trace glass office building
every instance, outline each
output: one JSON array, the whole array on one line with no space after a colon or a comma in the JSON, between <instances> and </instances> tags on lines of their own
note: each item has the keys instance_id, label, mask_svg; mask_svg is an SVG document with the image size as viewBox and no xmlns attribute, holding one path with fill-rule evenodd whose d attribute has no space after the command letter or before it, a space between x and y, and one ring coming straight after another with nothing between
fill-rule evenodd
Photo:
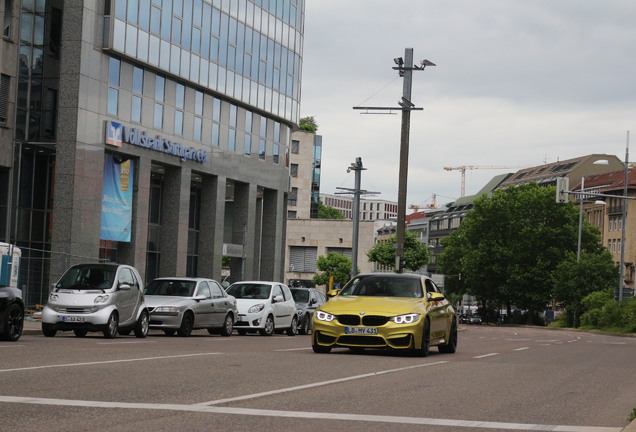
<instances>
[{"instance_id":1,"label":"glass office building","mask_svg":"<svg viewBox=\"0 0 636 432\"><path fill-rule=\"evenodd\" d=\"M0 11L4 34L0 43L0 185L0 240L19 245L23 253L20 282L28 305L46 302L48 287L68 266L80 262L101 260L135 264L147 281L158 276L188 275L220 278L224 262L232 280L245 279L283 280L284 236L289 177L289 156L292 127L298 122L301 88L304 0L106 0L98 3L73 0L5 0Z\"/></svg>"}]
</instances>

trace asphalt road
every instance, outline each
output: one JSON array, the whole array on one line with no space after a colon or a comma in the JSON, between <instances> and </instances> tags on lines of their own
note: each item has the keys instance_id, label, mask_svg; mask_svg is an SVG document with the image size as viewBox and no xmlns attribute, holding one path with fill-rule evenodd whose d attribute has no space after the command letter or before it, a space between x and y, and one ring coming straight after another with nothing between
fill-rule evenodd
<instances>
[{"instance_id":1,"label":"asphalt road","mask_svg":"<svg viewBox=\"0 0 636 432\"><path fill-rule=\"evenodd\" d=\"M636 338L537 328L466 326L460 331L458 353L441 355L434 347L427 359L370 350L359 354L337 348L330 354L314 354L310 347L310 336L211 336L204 332L195 332L191 338L168 337L152 331L148 338L122 337L110 341L95 333L80 339L67 332L52 338L27 333L16 343L0 342L0 430L85 431L323 431L332 429L352 431L489 431L512 430L595 432L617 432L627 425L627 417L636 406L635 364L636 360Z\"/></svg>"}]
</instances>

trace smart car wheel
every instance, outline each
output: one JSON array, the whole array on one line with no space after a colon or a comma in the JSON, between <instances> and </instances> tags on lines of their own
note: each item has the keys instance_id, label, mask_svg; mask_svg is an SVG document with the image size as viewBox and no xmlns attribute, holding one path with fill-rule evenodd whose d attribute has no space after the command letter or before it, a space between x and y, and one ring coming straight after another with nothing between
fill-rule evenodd
<instances>
[{"instance_id":1,"label":"smart car wheel","mask_svg":"<svg viewBox=\"0 0 636 432\"><path fill-rule=\"evenodd\" d=\"M75 336L78 337L84 337L87 335L88 331L83 329L75 329L74 332Z\"/></svg>"},{"instance_id":2,"label":"smart car wheel","mask_svg":"<svg viewBox=\"0 0 636 432\"><path fill-rule=\"evenodd\" d=\"M222 329L221 330L221 335L225 337L227 337L231 336L233 330L234 320L234 319L232 314L228 314L225 318L224 324Z\"/></svg>"},{"instance_id":3,"label":"smart car wheel","mask_svg":"<svg viewBox=\"0 0 636 432\"><path fill-rule=\"evenodd\" d=\"M264 328L259 330L260 334L264 336L270 336L274 334L274 329L275 331L273 318L270 314L266 319L264 324Z\"/></svg>"},{"instance_id":4,"label":"smart car wheel","mask_svg":"<svg viewBox=\"0 0 636 432\"><path fill-rule=\"evenodd\" d=\"M116 338L118 331L118 316L116 312L112 312L108 319L106 327L103 331L104 338L112 339Z\"/></svg>"},{"instance_id":5,"label":"smart car wheel","mask_svg":"<svg viewBox=\"0 0 636 432\"><path fill-rule=\"evenodd\" d=\"M428 319L425 319L423 328L422 332L421 345L419 349L414 347L414 354L420 357L424 357L428 356L429 349L430 343L430 323Z\"/></svg>"},{"instance_id":6,"label":"smart car wheel","mask_svg":"<svg viewBox=\"0 0 636 432\"><path fill-rule=\"evenodd\" d=\"M24 311L20 304L14 302L9 308L6 319L4 329L5 327L4 333L0 335L0 339L7 341L17 341L20 337L22 333L23 327L24 315Z\"/></svg>"},{"instance_id":7,"label":"smart car wheel","mask_svg":"<svg viewBox=\"0 0 636 432\"><path fill-rule=\"evenodd\" d=\"M191 314L190 313L186 313L183 318L181 324L180 328L177 330L177 334L181 337L186 337L190 336L193 329L193 318Z\"/></svg>"},{"instance_id":8,"label":"smart car wheel","mask_svg":"<svg viewBox=\"0 0 636 432\"><path fill-rule=\"evenodd\" d=\"M55 325L46 323L42 323L42 331L44 336L47 337L54 337L57 332L57 328L56 330Z\"/></svg>"},{"instance_id":9,"label":"smart car wheel","mask_svg":"<svg viewBox=\"0 0 636 432\"><path fill-rule=\"evenodd\" d=\"M446 344L440 344L438 347L439 352L444 353L456 353L458 335L457 324L456 320L453 319L448 337Z\"/></svg>"},{"instance_id":10,"label":"smart car wheel","mask_svg":"<svg viewBox=\"0 0 636 432\"><path fill-rule=\"evenodd\" d=\"M135 325L134 330L135 336L138 338L145 338L147 335L149 327L149 317L147 311L142 311L140 316Z\"/></svg>"},{"instance_id":11,"label":"smart car wheel","mask_svg":"<svg viewBox=\"0 0 636 432\"><path fill-rule=\"evenodd\" d=\"M289 336L294 336L297 334L298 328L298 323L297 318L295 315L292 319L291 326L286 330L286 334Z\"/></svg>"}]
</instances>

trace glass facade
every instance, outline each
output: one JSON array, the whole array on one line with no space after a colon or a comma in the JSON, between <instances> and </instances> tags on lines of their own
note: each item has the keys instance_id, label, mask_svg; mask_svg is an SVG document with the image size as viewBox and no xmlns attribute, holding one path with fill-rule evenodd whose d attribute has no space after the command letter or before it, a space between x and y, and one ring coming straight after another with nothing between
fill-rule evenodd
<instances>
[{"instance_id":1,"label":"glass facade","mask_svg":"<svg viewBox=\"0 0 636 432\"><path fill-rule=\"evenodd\" d=\"M299 113L303 35L304 0L218 0L164 1L114 0L111 39L105 42L112 50L150 65L171 74L296 124Z\"/></svg>"}]
</instances>

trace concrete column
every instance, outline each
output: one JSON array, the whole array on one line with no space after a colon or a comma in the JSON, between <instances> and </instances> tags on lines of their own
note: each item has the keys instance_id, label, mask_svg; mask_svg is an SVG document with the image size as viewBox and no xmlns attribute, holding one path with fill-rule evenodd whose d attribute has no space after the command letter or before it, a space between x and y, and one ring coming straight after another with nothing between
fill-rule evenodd
<instances>
[{"instance_id":1,"label":"concrete column","mask_svg":"<svg viewBox=\"0 0 636 432\"><path fill-rule=\"evenodd\" d=\"M232 277L232 281L239 280L258 279L258 274L254 274L254 243L255 225L256 201L257 189L256 185L236 182L234 189L234 199L231 210L232 212L232 218L231 243L243 245L244 255L243 259L233 259L231 267Z\"/></svg>"},{"instance_id":2,"label":"concrete column","mask_svg":"<svg viewBox=\"0 0 636 432\"><path fill-rule=\"evenodd\" d=\"M191 177L191 169L183 167L166 168L163 185L161 233L160 245L161 257L159 272L160 276L184 276L186 271L189 209Z\"/></svg>"},{"instance_id":3,"label":"concrete column","mask_svg":"<svg viewBox=\"0 0 636 432\"><path fill-rule=\"evenodd\" d=\"M203 176L202 183L200 218L198 272L198 276L212 278L221 282L221 277L223 250L223 242L224 222L226 189L227 179L224 177L210 176Z\"/></svg>"},{"instance_id":4,"label":"concrete column","mask_svg":"<svg viewBox=\"0 0 636 432\"><path fill-rule=\"evenodd\" d=\"M263 195L262 239L261 254L261 266L262 270L261 275L264 280L279 281L284 281L284 248L285 248L283 231L284 217L284 194L276 190L269 189L265 189Z\"/></svg>"}]
</instances>

